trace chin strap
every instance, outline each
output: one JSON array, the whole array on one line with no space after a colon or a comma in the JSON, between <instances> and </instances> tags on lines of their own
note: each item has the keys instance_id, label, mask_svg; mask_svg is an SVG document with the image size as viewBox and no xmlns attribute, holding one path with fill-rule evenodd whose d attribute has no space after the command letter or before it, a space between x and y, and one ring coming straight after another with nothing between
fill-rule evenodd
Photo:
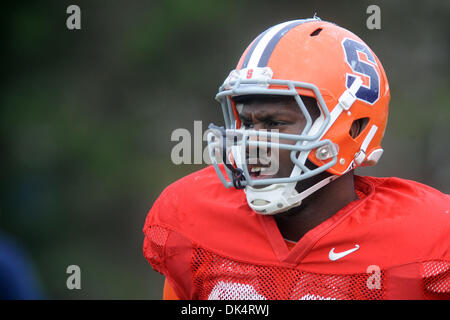
<instances>
[{"instance_id":1,"label":"chin strap","mask_svg":"<svg viewBox=\"0 0 450 320\"><path fill-rule=\"evenodd\" d=\"M266 215L273 215L277 213L283 212L300 205L304 199L321 188L338 178L340 176L332 175L322 180L305 190L299 193L295 189L296 183L280 184L273 184L263 188L257 189L249 186L245 188L248 204L252 210L259 214Z\"/></svg>"},{"instance_id":2,"label":"chin strap","mask_svg":"<svg viewBox=\"0 0 450 320\"><path fill-rule=\"evenodd\" d=\"M298 201L301 205L301 201L309 196L326 185L340 177L336 175L332 175L320 181L309 188L303 191L297 195L292 198L296 199L293 201Z\"/></svg>"}]
</instances>

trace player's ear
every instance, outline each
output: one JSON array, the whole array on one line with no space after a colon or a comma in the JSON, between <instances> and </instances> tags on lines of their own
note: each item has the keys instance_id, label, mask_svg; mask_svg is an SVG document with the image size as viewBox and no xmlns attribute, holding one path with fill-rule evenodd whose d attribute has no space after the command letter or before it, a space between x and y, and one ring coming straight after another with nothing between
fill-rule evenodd
<instances>
[{"instance_id":1,"label":"player's ear","mask_svg":"<svg viewBox=\"0 0 450 320\"><path fill-rule=\"evenodd\" d=\"M368 122L369 118L362 118L354 121L353 122L349 131L350 136L354 139L363 131L366 126Z\"/></svg>"},{"instance_id":2,"label":"player's ear","mask_svg":"<svg viewBox=\"0 0 450 320\"><path fill-rule=\"evenodd\" d=\"M349 133L352 138L356 138L358 135L360 131L360 122L358 121L354 121L351 126Z\"/></svg>"}]
</instances>

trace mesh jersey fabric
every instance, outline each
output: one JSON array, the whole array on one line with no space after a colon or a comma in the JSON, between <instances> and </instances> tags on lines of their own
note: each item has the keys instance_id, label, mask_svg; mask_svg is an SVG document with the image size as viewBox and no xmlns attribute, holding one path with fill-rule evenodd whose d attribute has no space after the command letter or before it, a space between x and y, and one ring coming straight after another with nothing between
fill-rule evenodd
<instances>
[{"instance_id":1,"label":"mesh jersey fabric","mask_svg":"<svg viewBox=\"0 0 450 320\"><path fill-rule=\"evenodd\" d=\"M450 299L449 222L449 196L425 185L412 181L396 178L380 178L355 176L355 186L359 199L352 202L304 235L292 249L288 248L272 217L257 215L248 208L243 190L225 189L210 166L181 179L166 188L154 204L147 217L144 228L144 255L155 270L165 275L179 299L249 299L253 300L280 299ZM330 260L330 251L341 253L354 248L358 249L336 260Z\"/></svg>"},{"instance_id":2,"label":"mesh jersey fabric","mask_svg":"<svg viewBox=\"0 0 450 320\"><path fill-rule=\"evenodd\" d=\"M171 286L167 279L165 279L163 291L163 300L180 300L179 298L176 294L174 290ZM296 242L285 240L287 247L290 249L294 248Z\"/></svg>"}]
</instances>

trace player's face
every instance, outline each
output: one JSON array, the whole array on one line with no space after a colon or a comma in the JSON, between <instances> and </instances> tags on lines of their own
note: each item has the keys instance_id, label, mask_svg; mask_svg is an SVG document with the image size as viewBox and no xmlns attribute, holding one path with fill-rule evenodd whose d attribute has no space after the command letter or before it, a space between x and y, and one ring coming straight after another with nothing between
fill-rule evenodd
<instances>
[{"instance_id":1,"label":"player's face","mask_svg":"<svg viewBox=\"0 0 450 320\"><path fill-rule=\"evenodd\" d=\"M276 130L280 133L293 134L300 134L303 130L306 124L306 119L295 100L293 99L254 99L244 102L242 108L239 113L241 123L246 129L259 130ZM270 148L263 150L261 148L251 151L247 147L247 157L248 169L252 179L263 179L289 177L292 171L294 165L290 158L291 151L283 149L276 150L277 154L276 156ZM318 109L315 99L307 97L301 97L313 120L318 116ZM287 144L294 144L295 141L281 139L277 142ZM277 171L267 169L276 167ZM275 165L273 161L279 161ZM257 160L253 158L256 154ZM270 141L270 139L265 140Z\"/></svg>"}]
</instances>

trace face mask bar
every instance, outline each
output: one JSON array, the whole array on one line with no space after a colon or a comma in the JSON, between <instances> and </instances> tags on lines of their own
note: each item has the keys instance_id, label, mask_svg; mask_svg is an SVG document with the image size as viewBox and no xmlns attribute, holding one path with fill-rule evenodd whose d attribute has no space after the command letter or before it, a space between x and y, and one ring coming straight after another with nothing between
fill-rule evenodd
<instances>
[{"instance_id":1,"label":"face mask bar","mask_svg":"<svg viewBox=\"0 0 450 320\"><path fill-rule=\"evenodd\" d=\"M227 146L227 134L226 130L222 127L218 127L211 123L208 127L208 129L214 131L212 132L210 131L207 136L208 146L210 153L210 157L216 171L220 178L223 183L228 185L229 182L225 180L222 174L218 168L215 151L217 147L222 146L222 160L227 169L228 175L233 184L236 189L242 189L245 187L240 182L244 180L243 171L241 168L235 167L229 163L227 156L229 153ZM234 139L234 143L236 143L238 139Z\"/></svg>"},{"instance_id":2,"label":"face mask bar","mask_svg":"<svg viewBox=\"0 0 450 320\"><path fill-rule=\"evenodd\" d=\"M219 177L224 185L228 188L232 186L238 189L242 189L246 186L256 186L273 184L278 183L290 183L299 181L320 173L326 170L332 166L337 162L337 152L334 152L330 161L324 165L314 169L307 168L303 163L299 161L297 154L304 152L308 153L312 150L326 146L332 151L335 145L329 140L315 141L304 145L305 140L302 135L297 135L236 129L227 129L210 125L207 137L208 145L211 161ZM299 167L303 173L298 175L284 178L252 179L248 170L248 166L246 154L247 147L254 148L265 148L273 150L290 150L293 163ZM249 137L261 137L261 136L275 140L279 139L297 141L295 144L289 144L250 140ZM231 147L238 147L240 160L236 161L234 166L227 157L231 152ZM220 169L217 160L218 150L220 150L220 157L223 161L229 180L228 182Z\"/></svg>"},{"instance_id":3,"label":"face mask bar","mask_svg":"<svg viewBox=\"0 0 450 320\"><path fill-rule=\"evenodd\" d=\"M221 104L225 122L226 128L210 125L210 131L207 136L210 157L215 170L223 184L228 188L232 186L239 189L249 186L255 186L298 182L325 171L337 163L337 151L335 145L329 140L320 140L330 120L330 115L318 88L311 84L291 81L275 80L264 80L263 82L250 79L240 79L224 83L220 88L216 98ZM275 95L292 96L296 101L307 122L301 134L297 135L273 132L238 129L237 122L230 97L245 95ZM290 177L261 179L252 179L248 170L246 153L247 147L254 148L262 147L274 150L291 150L290 157L295 166ZM298 93L297 89L305 89L313 92L319 104L321 115L313 125L311 117ZM305 166L307 156L313 149L325 150L328 154L326 159L330 159L327 163L314 169L310 169ZM232 147L240 151L239 160L234 165L230 163L228 156ZM220 169L216 159L218 150L220 150L228 180ZM278 141L279 139L295 141L295 144L283 144L259 140L260 137L268 138L272 141ZM288 89L268 89L269 85L288 87ZM251 141L250 137L257 138Z\"/></svg>"},{"instance_id":4,"label":"face mask bar","mask_svg":"<svg viewBox=\"0 0 450 320\"><path fill-rule=\"evenodd\" d=\"M279 80L265 79L264 81L260 81L251 79L245 79L239 78L239 79L227 82L227 81L219 88L219 92L216 96L216 100L221 103L222 110L225 122L225 126L227 129L236 128L235 122L234 112L230 97L252 95L267 95L290 96L294 97L307 121L307 123L303 131L307 132L312 123L311 118L301 98L296 89L304 89L313 92L316 98L324 120L320 129L325 128L329 121L330 117L328 110L319 90L314 84L284 80ZM269 89L268 86L274 86L285 87L288 89ZM317 134L307 138L306 140L313 140L317 139L318 133Z\"/></svg>"}]
</instances>

